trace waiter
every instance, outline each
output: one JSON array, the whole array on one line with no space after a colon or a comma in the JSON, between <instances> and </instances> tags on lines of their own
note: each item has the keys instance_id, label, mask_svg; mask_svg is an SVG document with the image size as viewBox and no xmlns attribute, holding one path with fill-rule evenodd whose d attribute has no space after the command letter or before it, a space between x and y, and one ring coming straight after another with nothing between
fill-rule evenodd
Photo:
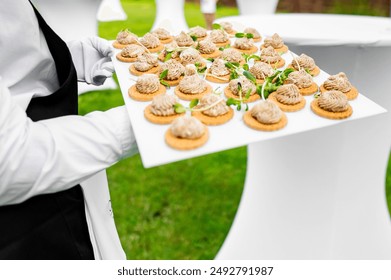
<instances>
[{"instance_id":1,"label":"waiter","mask_svg":"<svg viewBox=\"0 0 391 280\"><path fill-rule=\"evenodd\" d=\"M123 106L103 112L94 112L84 116L77 116L77 80L97 85L102 84L113 70L110 60L111 50L107 41L99 38L91 38L81 42L72 42L67 46L51 29L30 2L25 0L3 0L0 9L0 259L125 259L114 223L104 169L138 151L126 110Z\"/></svg>"}]
</instances>

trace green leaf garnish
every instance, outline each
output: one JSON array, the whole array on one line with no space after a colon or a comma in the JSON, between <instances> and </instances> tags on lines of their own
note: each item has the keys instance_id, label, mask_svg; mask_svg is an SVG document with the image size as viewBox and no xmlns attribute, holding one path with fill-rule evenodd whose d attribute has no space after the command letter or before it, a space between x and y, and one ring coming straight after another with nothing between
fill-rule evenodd
<instances>
[{"instance_id":1,"label":"green leaf garnish","mask_svg":"<svg viewBox=\"0 0 391 280\"><path fill-rule=\"evenodd\" d=\"M189 107L190 109L196 106L197 104L198 106L199 100L200 99L194 99L190 102Z\"/></svg>"},{"instance_id":2,"label":"green leaf garnish","mask_svg":"<svg viewBox=\"0 0 391 280\"><path fill-rule=\"evenodd\" d=\"M251 33L247 33L246 36L249 40L250 39L254 38L254 35Z\"/></svg>"},{"instance_id":3,"label":"green leaf garnish","mask_svg":"<svg viewBox=\"0 0 391 280\"><path fill-rule=\"evenodd\" d=\"M170 88L170 86L166 81L162 80L160 80L160 83L165 86L165 87Z\"/></svg>"},{"instance_id":4,"label":"green leaf garnish","mask_svg":"<svg viewBox=\"0 0 391 280\"><path fill-rule=\"evenodd\" d=\"M252 89L249 89L246 94L245 97L246 100L249 99L250 96L252 91L250 90Z\"/></svg>"},{"instance_id":5,"label":"green leaf garnish","mask_svg":"<svg viewBox=\"0 0 391 280\"><path fill-rule=\"evenodd\" d=\"M214 62L215 59L213 58L208 58L207 60L211 62Z\"/></svg>"},{"instance_id":6,"label":"green leaf garnish","mask_svg":"<svg viewBox=\"0 0 391 280\"><path fill-rule=\"evenodd\" d=\"M243 70L243 75L248 79L254 84L256 84L256 79L253 74L246 70L244 72Z\"/></svg>"},{"instance_id":7,"label":"green leaf garnish","mask_svg":"<svg viewBox=\"0 0 391 280\"><path fill-rule=\"evenodd\" d=\"M249 70L249 65L247 63L243 65L242 68L247 71Z\"/></svg>"},{"instance_id":8,"label":"green leaf garnish","mask_svg":"<svg viewBox=\"0 0 391 280\"><path fill-rule=\"evenodd\" d=\"M179 114L183 113L187 110L186 109L182 104L178 103L177 103L173 105L174 109L175 112Z\"/></svg>"},{"instance_id":9,"label":"green leaf garnish","mask_svg":"<svg viewBox=\"0 0 391 280\"><path fill-rule=\"evenodd\" d=\"M221 25L217 23L214 23L212 26L212 27L214 30L218 29L222 29Z\"/></svg>"},{"instance_id":10,"label":"green leaf garnish","mask_svg":"<svg viewBox=\"0 0 391 280\"><path fill-rule=\"evenodd\" d=\"M240 76L235 72L237 71L232 71L230 74L230 80L233 80L238 78Z\"/></svg>"},{"instance_id":11,"label":"green leaf garnish","mask_svg":"<svg viewBox=\"0 0 391 280\"><path fill-rule=\"evenodd\" d=\"M159 76L160 81L161 80L166 78L168 74L168 69L164 70Z\"/></svg>"},{"instance_id":12,"label":"green leaf garnish","mask_svg":"<svg viewBox=\"0 0 391 280\"><path fill-rule=\"evenodd\" d=\"M198 38L198 37L194 35L190 35L190 36L194 42L196 42Z\"/></svg>"},{"instance_id":13,"label":"green leaf garnish","mask_svg":"<svg viewBox=\"0 0 391 280\"><path fill-rule=\"evenodd\" d=\"M237 38L241 38L245 37L246 34L244 33L236 33L235 36Z\"/></svg>"},{"instance_id":14,"label":"green leaf garnish","mask_svg":"<svg viewBox=\"0 0 391 280\"><path fill-rule=\"evenodd\" d=\"M204 73L205 73L205 72L207 68L205 65L204 67L200 68L201 67L197 67L197 72L201 74Z\"/></svg>"},{"instance_id":15,"label":"green leaf garnish","mask_svg":"<svg viewBox=\"0 0 391 280\"><path fill-rule=\"evenodd\" d=\"M167 53L164 59L164 62L168 61L170 58L171 60L172 54L174 52L167 52Z\"/></svg>"}]
</instances>

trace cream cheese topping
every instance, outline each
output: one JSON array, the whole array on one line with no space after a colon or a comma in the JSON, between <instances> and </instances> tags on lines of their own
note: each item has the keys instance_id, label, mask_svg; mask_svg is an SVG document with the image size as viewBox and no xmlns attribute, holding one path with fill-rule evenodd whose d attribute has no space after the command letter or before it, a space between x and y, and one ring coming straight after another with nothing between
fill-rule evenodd
<instances>
[{"instance_id":1,"label":"cream cheese topping","mask_svg":"<svg viewBox=\"0 0 391 280\"><path fill-rule=\"evenodd\" d=\"M196 139L201 137L205 132L205 126L197 119L193 117L189 116L185 116L177 118L172 122L170 129L170 130L173 135L179 138L192 139Z\"/></svg>"},{"instance_id":2,"label":"cream cheese topping","mask_svg":"<svg viewBox=\"0 0 391 280\"><path fill-rule=\"evenodd\" d=\"M196 36L198 38L202 38L207 36L207 30L204 28L199 26L195 26L195 27L190 28L189 33L190 36Z\"/></svg>"},{"instance_id":3,"label":"cream cheese topping","mask_svg":"<svg viewBox=\"0 0 391 280\"><path fill-rule=\"evenodd\" d=\"M258 120L260 123L267 124L273 124L277 123L281 120L282 116L282 112L280 108L273 102L267 100L265 101L261 101L256 104L251 110L251 116Z\"/></svg>"},{"instance_id":4,"label":"cream cheese topping","mask_svg":"<svg viewBox=\"0 0 391 280\"><path fill-rule=\"evenodd\" d=\"M145 46L146 48L150 49L158 47L161 44L159 39L156 35L149 33L147 33L139 40L141 44Z\"/></svg>"},{"instance_id":5,"label":"cream cheese topping","mask_svg":"<svg viewBox=\"0 0 391 280\"><path fill-rule=\"evenodd\" d=\"M183 47L188 47L193 45L194 43L194 42L190 35L186 34L184 31L180 31L182 32L177 36L175 38L176 43L177 41L178 46Z\"/></svg>"},{"instance_id":6,"label":"cream cheese topping","mask_svg":"<svg viewBox=\"0 0 391 280\"><path fill-rule=\"evenodd\" d=\"M215 29L217 30L212 30L209 36L213 43L224 43L228 41L229 41L229 36L225 31L220 29Z\"/></svg>"},{"instance_id":7,"label":"cream cheese topping","mask_svg":"<svg viewBox=\"0 0 391 280\"><path fill-rule=\"evenodd\" d=\"M193 48L187 48L180 53L180 58L183 65L185 66L188 64L194 64L198 62L202 62L203 59L200 54L199 51Z\"/></svg>"},{"instance_id":8,"label":"cream cheese topping","mask_svg":"<svg viewBox=\"0 0 391 280\"><path fill-rule=\"evenodd\" d=\"M171 58L174 59L179 57L180 51L178 49L179 47L175 40L170 43L165 45L165 49L162 52L164 57L166 56L168 52L171 52Z\"/></svg>"},{"instance_id":9,"label":"cream cheese topping","mask_svg":"<svg viewBox=\"0 0 391 280\"><path fill-rule=\"evenodd\" d=\"M225 100L215 94L211 93L206 95L205 95L200 99L199 103L196 107L196 109L198 109L209 108L207 109L202 111L202 113L209 116L214 117L220 116L226 114L229 110L230 108L226 104Z\"/></svg>"},{"instance_id":10,"label":"cream cheese topping","mask_svg":"<svg viewBox=\"0 0 391 280\"><path fill-rule=\"evenodd\" d=\"M304 54L302 54L298 57L295 57L292 61L292 65L294 68L294 69L298 70L302 68L307 69L310 71L314 70L316 66L314 59Z\"/></svg>"},{"instance_id":11,"label":"cream cheese topping","mask_svg":"<svg viewBox=\"0 0 391 280\"><path fill-rule=\"evenodd\" d=\"M228 33L232 33L234 32L232 24L229 22L221 22L219 23L220 25L224 30L225 31Z\"/></svg>"},{"instance_id":12,"label":"cream cheese topping","mask_svg":"<svg viewBox=\"0 0 391 280\"><path fill-rule=\"evenodd\" d=\"M123 30L118 33L116 39L119 43L124 45L133 44L137 43L138 36L133 33L127 30Z\"/></svg>"},{"instance_id":13,"label":"cream cheese topping","mask_svg":"<svg viewBox=\"0 0 391 280\"><path fill-rule=\"evenodd\" d=\"M312 76L303 69L299 70L301 71L295 71L290 73L285 81L290 84L295 84L299 89L306 88L310 87L313 83L313 79Z\"/></svg>"},{"instance_id":14,"label":"cream cheese topping","mask_svg":"<svg viewBox=\"0 0 391 280\"><path fill-rule=\"evenodd\" d=\"M197 70L196 66L192 64L188 64L187 66L186 64L185 71L185 76L189 76L197 74Z\"/></svg>"},{"instance_id":15,"label":"cream cheese topping","mask_svg":"<svg viewBox=\"0 0 391 280\"><path fill-rule=\"evenodd\" d=\"M142 46L134 44L130 44L121 50L121 56L131 58L135 58L144 53L145 53L145 49Z\"/></svg>"},{"instance_id":16,"label":"cream cheese topping","mask_svg":"<svg viewBox=\"0 0 391 280\"><path fill-rule=\"evenodd\" d=\"M349 92L352 88L352 86L347 77L345 73L341 72L339 73L331 76L325 81L323 85L326 90L336 90L340 91L344 93Z\"/></svg>"},{"instance_id":17,"label":"cream cheese topping","mask_svg":"<svg viewBox=\"0 0 391 280\"><path fill-rule=\"evenodd\" d=\"M158 28L153 31L152 30L152 34L156 35L158 38L158 39L162 40L169 39L171 36L170 32L167 30L163 28Z\"/></svg>"},{"instance_id":18,"label":"cream cheese topping","mask_svg":"<svg viewBox=\"0 0 391 280\"><path fill-rule=\"evenodd\" d=\"M210 66L209 70L212 75L219 76L224 76L230 74L230 73L229 69L225 66L225 61L221 59L215 59L211 66Z\"/></svg>"},{"instance_id":19,"label":"cream cheese topping","mask_svg":"<svg viewBox=\"0 0 391 280\"><path fill-rule=\"evenodd\" d=\"M246 28L245 28L243 32L248 34L252 34L254 39L258 39L262 37L261 36L260 33L254 28L248 27Z\"/></svg>"},{"instance_id":20,"label":"cream cheese topping","mask_svg":"<svg viewBox=\"0 0 391 280\"><path fill-rule=\"evenodd\" d=\"M137 79L136 85L135 85L138 92L146 94L150 94L155 92L159 90L160 84L159 78L156 75L152 74L144 74Z\"/></svg>"},{"instance_id":21,"label":"cream cheese topping","mask_svg":"<svg viewBox=\"0 0 391 280\"><path fill-rule=\"evenodd\" d=\"M238 96L239 96L239 82L241 86L241 91L242 97L244 97L250 89L250 95L254 95L256 92L256 86L249 80L245 77L244 76L240 76L238 79L234 79L230 81L228 86L232 93Z\"/></svg>"},{"instance_id":22,"label":"cream cheese topping","mask_svg":"<svg viewBox=\"0 0 391 280\"><path fill-rule=\"evenodd\" d=\"M217 49L216 45L210 39L206 39L199 42L199 52L202 54L210 54L214 53Z\"/></svg>"},{"instance_id":23,"label":"cream cheese topping","mask_svg":"<svg viewBox=\"0 0 391 280\"><path fill-rule=\"evenodd\" d=\"M178 85L178 89L182 92L188 94L198 94L204 92L207 87L207 82L204 80L200 78L198 74L192 74L194 75L186 76L182 79Z\"/></svg>"},{"instance_id":24,"label":"cream cheese topping","mask_svg":"<svg viewBox=\"0 0 391 280\"><path fill-rule=\"evenodd\" d=\"M234 43L234 47L243 50L249 50L253 48L254 46L254 44L253 39L249 39L245 37L243 38L237 38Z\"/></svg>"},{"instance_id":25,"label":"cream cheese topping","mask_svg":"<svg viewBox=\"0 0 391 280\"><path fill-rule=\"evenodd\" d=\"M134 68L139 71L141 72L145 72L159 65L158 61L157 56L154 55L149 53L145 53L141 55L139 55L137 60L134 64Z\"/></svg>"},{"instance_id":26,"label":"cream cheese topping","mask_svg":"<svg viewBox=\"0 0 391 280\"><path fill-rule=\"evenodd\" d=\"M347 110L348 108L348 100L345 94L339 91L333 90L332 91L328 91L321 93L321 94L318 98L318 106L323 109L327 111L334 112L342 112Z\"/></svg>"},{"instance_id":27,"label":"cream cheese topping","mask_svg":"<svg viewBox=\"0 0 391 280\"><path fill-rule=\"evenodd\" d=\"M174 104L178 103L178 99L176 96L172 95L165 94L161 94L154 97L151 103L151 105L150 109L151 113L157 116L166 116L175 115Z\"/></svg>"},{"instance_id":28,"label":"cream cheese topping","mask_svg":"<svg viewBox=\"0 0 391 280\"><path fill-rule=\"evenodd\" d=\"M283 104L289 105L293 105L297 104L301 102L303 98L301 95L297 86L293 84L286 84L288 85L283 85L279 87L276 91L276 95L275 96L277 100L278 101Z\"/></svg>"},{"instance_id":29,"label":"cream cheese topping","mask_svg":"<svg viewBox=\"0 0 391 280\"><path fill-rule=\"evenodd\" d=\"M161 68L161 72L166 71L164 70L168 69L167 77L164 79L169 80L175 80L179 79L182 74L184 73L185 69L185 67L179 62L175 60L171 59L162 64Z\"/></svg>"},{"instance_id":30,"label":"cream cheese topping","mask_svg":"<svg viewBox=\"0 0 391 280\"><path fill-rule=\"evenodd\" d=\"M268 64L264 62L256 62L249 70L255 77L256 79L260 79L264 80L268 77L273 75L274 73L274 69Z\"/></svg>"},{"instance_id":31,"label":"cream cheese topping","mask_svg":"<svg viewBox=\"0 0 391 280\"><path fill-rule=\"evenodd\" d=\"M260 57L263 62L269 63L271 64L276 63L281 60L281 57L275 50L272 46L270 46L261 50L261 52Z\"/></svg>"},{"instance_id":32,"label":"cream cheese topping","mask_svg":"<svg viewBox=\"0 0 391 280\"><path fill-rule=\"evenodd\" d=\"M243 57L241 52L239 50L232 48L227 48L222 51L221 58L227 61L231 62L235 62L239 63L243 61Z\"/></svg>"},{"instance_id":33,"label":"cream cheese topping","mask_svg":"<svg viewBox=\"0 0 391 280\"><path fill-rule=\"evenodd\" d=\"M271 46L272 47L276 49L278 48L282 48L284 45L284 43L281 37L276 33L271 37L265 38L264 42L264 46L267 47Z\"/></svg>"}]
</instances>

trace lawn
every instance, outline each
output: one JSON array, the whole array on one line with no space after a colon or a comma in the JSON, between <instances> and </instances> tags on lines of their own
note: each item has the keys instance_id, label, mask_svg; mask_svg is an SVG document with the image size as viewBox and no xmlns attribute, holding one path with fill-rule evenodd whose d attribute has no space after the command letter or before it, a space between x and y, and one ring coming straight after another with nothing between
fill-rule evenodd
<instances>
[{"instance_id":1,"label":"lawn","mask_svg":"<svg viewBox=\"0 0 391 280\"><path fill-rule=\"evenodd\" d=\"M138 155L120 162L107 170L116 222L120 237L128 259L213 259L223 242L235 215L242 191L245 177L247 155L245 146L235 149L166 165L154 168L144 169ZM122 0L123 6L128 15L128 20L108 23L99 23L99 35L104 38L114 39L119 30L126 28L141 36L152 28L155 11L154 1ZM92 92L80 96L80 114L85 114L94 110L104 110L124 104L119 90L109 90L107 91ZM198 5L193 3L185 3L185 15L189 26L200 25L205 27L203 18ZM236 8L218 6L217 17L233 15L238 13ZM391 176L387 176L387 186L391 185Z\"/></svg>"}]
</instances>

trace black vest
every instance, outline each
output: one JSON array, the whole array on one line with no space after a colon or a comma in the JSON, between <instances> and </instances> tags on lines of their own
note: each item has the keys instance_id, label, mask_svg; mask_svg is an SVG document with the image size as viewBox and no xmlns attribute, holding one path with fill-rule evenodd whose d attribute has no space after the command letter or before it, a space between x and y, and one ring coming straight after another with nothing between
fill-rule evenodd
<instances>
[{"instance_id":1,"label":"black vest","mask_svg":"<svg viewBox=\"0 0 391 280\"><path fill-rule=\"evenodd\" d=\"M78 185L70 189L56 193L39 195L19 204L0 207L0 259L39 259L43 260L56 259L94 259L93 250L88 231L85 212L82 188ZM43 32L49 48L55 62L60 88L51 95L32 99L26 111L27 115L34 121L42 120L61 116L78 114L77 76L70 53L66 45L46 23L39 13L34 8L40 27Z\"/></svg>"}]
</instances>

